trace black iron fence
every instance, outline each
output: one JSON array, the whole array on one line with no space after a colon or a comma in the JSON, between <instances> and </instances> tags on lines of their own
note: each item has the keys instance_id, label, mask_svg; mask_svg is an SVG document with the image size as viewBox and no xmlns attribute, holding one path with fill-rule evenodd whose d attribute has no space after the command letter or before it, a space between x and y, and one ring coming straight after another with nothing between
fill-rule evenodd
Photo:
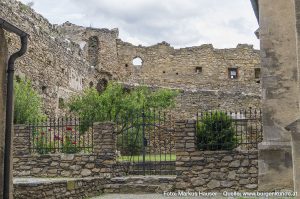
<instances>
[{"instance_id":1,"label":"black iron fence","mask_svg":"<svg viewBox=\"0 0 300 199\"><path fill-rule=\"evenodd\" d=\"M82 131L81 122L79 118L73 117L75 118L70 117L68 118L50 119L39 121L31 122L29 125L31 133L30 132L31 138L31 152L36 153L42 154L57 153L57 152L62 153L74 154L75 153L91 153L93 150L93 127L92 123L89 129L85 131Z\"/></svg>"},{"instance_id":2,"label":"black iron fence","mask_svg":"<svg viewBox=\"0 0 300 199\"><path fill-rule=\"evenodd\" d=\"M156 175L161 174L168 175L176 173L175 166L176 157L175 148L174 126L173 123L172 116L165 112L154 110L142 110L137 112L130 112L117 118L116 123L118 135L117 136L117 161L124 167L123 169L127 174L140 175Z\"/></svg>"},{"instance_id":3,"label":"black iron fence","mask_svg":"<svg viewBox=\"0 0 300 199\"><path fill-rule=\"evenodd\" d=\"M198 150L231 150L237 148L247 150L252 149L256 149L263 138L262 133L262 119L261 110L254 109L250 109L237 111L233 112L227 111L210 111L197 113L196 138L196 142Z\"/></svg>"}]
</instances>

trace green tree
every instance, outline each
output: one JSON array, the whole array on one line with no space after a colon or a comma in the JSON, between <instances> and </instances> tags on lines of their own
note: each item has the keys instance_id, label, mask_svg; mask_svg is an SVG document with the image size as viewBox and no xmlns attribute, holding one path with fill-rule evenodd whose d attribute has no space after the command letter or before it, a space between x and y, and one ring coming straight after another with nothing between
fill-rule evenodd
<instances>
[{"instance_id":1,"label":"green tree","mask_svg":"<svg viewBox=\"0 0 300 199\"><path fill-rule=\"evenodd\" d=\"M15 94L14 103L14 123L17 124L24 124L28 122L43 119L46 117L44 113L43 115L42 108L42 101L40 97L36 91L32 88L30 81L26 80L21 80L19 81L15 81L14 84L14 96Z\"/></svg>"},{"instance_id":2,"label":"green tree","mask_svg":"<svg viewBox=\"0 0 300 199\"><path fill-rule=\"evenodd\" d=\"M117 117L126 120L128 113L139 112L143 110L147 110L155 108L158 109L165 109L171 107L175 105L175 98L177 95L177 91L172 90L168 89L159 89L154 91L145 86L141 86L137 87L130 91L126 90L121 84L114 82L110 82L107 87L106 90L101 93L99 93L96 89L92 88L85 90L83 94L78 96L74 96L69 102L68 104L70 111L75 113L80 116L82 125L81 130L82 132L86 130L93 122L110 121L116 121ZM134 120L132 125L137 125L141 121Z\"/></svg>"},{"instance_id":3,"label":"green tree","mask_svg":"<svg viewBox=\"0 0 300 199\"><path fill-rule=\"evenodd\" d=\"M235 132L232 122L232 118L227 115L223 112L215 111L217 112L205 112L202 118L201 119L197 124L197 146L199 150L230 150L234 148L236 143L236 139Z\"/></svg>"}]
</instances>

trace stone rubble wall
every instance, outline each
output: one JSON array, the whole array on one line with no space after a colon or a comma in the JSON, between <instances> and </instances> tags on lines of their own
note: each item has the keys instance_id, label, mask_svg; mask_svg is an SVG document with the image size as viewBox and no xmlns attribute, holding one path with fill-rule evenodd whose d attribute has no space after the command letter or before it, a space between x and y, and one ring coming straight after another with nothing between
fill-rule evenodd
<instances>
[{"instance_id":1,"label":"stone rubble wall","mask_svg":"<svg viewBox=\"0 0 300 199\"><path fill-rule=\"evenodd\" d=\"M117 39L119 66L127 69L127 75L121 80L125 82L170 87L177 87L187 89L195 89L218 90L236 92L253 93L260 94L260 87L259 78L255 78L255 68L260 69L260 58L259 51L254 49L252 45L239 44L236 48L228 49L216 49L211 45L204 45L200 46L175 49L165 42L160 43L149 47L139 46L135 46ZM229 79L228 68L238 68L238 79ZM133 66L132 59L139 56L143 61L142 66ZM197 71L197 67L201 67L202 71Z\"/></svg>"},{"instance_id":2,"label":"stone rubble wall","mask_svg":"<svg viewBox=\"0 0 300 199\"><path fill-rule=\"evenodd\" d=\"M32 83L36 91L40 94L43 99L43 106L47 115L54 116L64 115L65 111L63 108L59 108L59 98L66 100L70 97L75 94L81 93L84 88L88 88L91 82L97 85L98 80L104 78L108 80L112 78L112 74L104 70L92 69L79 44L69 40L66 36L62 34L56 26L50 23L43 17L27 6L16 0L2 0L0 3L0 17L15 25L29 34L28 49L27 53L16 62L16 76L29 79ZM10 54L16 51L20 48L20 42L18 37L13 34L7 33L6 37L8 44Z\"/></svg>"},{"instance_id":3,"label":"stone rubble wall","mask_svg":"<svg viewBox=\"0 0 300 199\"><path fill-rule=\"evenodd\" d=\"M109 183L109 179L96 177L98 178L88 178L66 179L56 179L52 180L46 179L41 181L37 181L33 178L31 183L29 178L22 181L22 179L18 182L14 182L14 198L17 199L25 199L23 198L38 199L46 198L67 199L84 198L96 196L102 194L105 186Z\"/></svg>"},{"instance_id":4,"label":"stone rubble wall","mask_svg":"<svg viewBox=\"0 0 300 199\"><path fill-rule=\"evenodd\" d=\"M176 181L176 189L180 190L197 191L202 191L207 192L212 191L216 192L229 191L256 191L258 182L258 150L248 151L241 151L237 150L229 151L197 151L195 143L195 126L196 124L194 120L188 121L183 120L177 122L175 130L176 132L176 170L178 174Z\"/></svg>"},{"instance_id":5,"label":"stone rubble wall","mask_svg":"<svg viewBox=\"0 0 300 199\"><path fill-rule=\"evenodd\" d=\"M94 123L94 151L90 154L48 154L44 155L36 154L31 154L30 149L30 131L28 127L24 126L15 126L14 152L13 167L14 165L13 173L15 177L82 177L105 176L111 176L113 167L116 163L115 151L116 147L116 141L114 137L114 123Z\"/></svg>"},{"instance_id":6,"label":"stone rubble wall","mask_svg":"<svg viewBox=\"0 0 300 199\"><path fill-rule=\"evenodd\" d=\"M188 116L195 106L220 107L236 106L235 101L239 104L252 105L251 100L255 100L254 104L259 107L257 98L261 93L259 78L255 78L255 69L260 68L260 60L259 51L254 49L252 45L239 44L236 48L228 49L216 49L209 44L193 47L175 49L165 42L160 43L149 47L137 46L122 41L118 38L119 32L117 28L112 30L78 26L69 22L59 25L54 25L29 7L16 0L1 0L0 5L1 12L0 16L30 34L28 52L16 62L16 76L25 77L31 80L34 87L43 98L43 107L48 116L62 116L68 112L63 106L59 106L59 101L65 102L73 95L82 93L83 89L93 86L101 90L103 82L111 80L117 80L124 83L135 84L145 84L151 86L158 86L179 89L189 92L189 90L198 90L192 96L184 94L178 102L178 106L182 107ZM16 51L20 46L19 38L12 34L6 33L10 53ZM238 68L238 79L229 79L228 68ZM136 57L140 57L143 61L143 65L139 67L133 65L132 60ZM206 106L198 100L198 96L205 98ZM202 71L196 72L196 67L202 67ZM222 92L227 93L223 96Z\"/></svg>"}]
</instances>

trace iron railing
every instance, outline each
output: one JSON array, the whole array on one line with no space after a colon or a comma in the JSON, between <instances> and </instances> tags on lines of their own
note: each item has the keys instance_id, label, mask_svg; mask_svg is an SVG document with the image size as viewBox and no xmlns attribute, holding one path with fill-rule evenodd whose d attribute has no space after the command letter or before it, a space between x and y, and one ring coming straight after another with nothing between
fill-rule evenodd
<instances>
[{"instance_id":1,"label":"iron railing","mask_svg":"<svg viewBox=\"0 0 300 199\"><path fill-rule=\"evenodd\" d=\"M70 117L68 118L50 119L32 122L29 124L31 140L31 152L34 153L44 154L55 153L91 153L93 150L93 125L91 124L87 131L83 132L81 126L81 122L80 118L75 118Z\"/></svg>"},{"instance_id":2,"label":"iron railing","mask_svg":"<svg viewBox=\"0 0 300 199\"><path fill-rule=\"evenodd\" d=\"M257 149L258 145L263 139L262 130L262 115L261 110L254 109L248 108L250 109L232 112L228 111L211 111L201 112L197 113L196 138L196 144L199 150L232 150L236 148L239 148L244 150Z\"/></svg>"},{"instance_id":3,"label":"iron railing","mask_svg":"<svg viewBox=\"0 0 300 199\"><path fill-rule=\"evenodd\" d=\"M117 117L116 123L118 135L117 136L117 160L123 167L123 171L128 174L139 175L171 175L176 173L175 166L176 157L175 146L175 141L173 123L171 115L161 111L153 110L141 110L136 112L132 112L122 115L122 117Z\"/></svg>"}]
</instances>

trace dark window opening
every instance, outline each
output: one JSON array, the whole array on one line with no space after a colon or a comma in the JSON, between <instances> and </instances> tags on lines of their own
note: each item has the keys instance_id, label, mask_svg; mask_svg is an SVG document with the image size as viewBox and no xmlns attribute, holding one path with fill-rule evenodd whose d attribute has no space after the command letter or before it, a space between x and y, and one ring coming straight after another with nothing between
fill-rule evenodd
<instances>
[{"instance_id":1,"label":"dark window opening","mask_svg":"<svg viewBox=\"0 0 300 199\"><path fill-rule=\"evenodd\" d=\"M259 84L260 82L260 80L258 80L255 82Z\"/></svg>"},{"instance_id":2,"label":"dark window opening","mask_svg":"<svg viewBox=\"0 0 300 199\"><path fill-rule=\"evenodd\" d=\"M125 67L128 67L128 64L125 64Z\"/></svg>"},{"instance_id":3,"label":"dark window opening","mask_svg":"<svg viewBox=\"0 0 300 199\"><path fill-rule=\"evenodd\" d=\"M196 73L198 74L202 73L202 67L196 67L195 70Z\"/></svg>"},{"instance_id":4,"label":"dark window opening","mask_svg":"<svg viewBox=\"0 0 300 199\"><path fill-rule=\"evenodd\" d=\"M89 84L89 86L91 89L94 85L95 84L91 81Z\"/></svg>"},{"instance_id":5,"label":"dark window opening","mask_svg":"<svg viewBox=\"0 0 300 199\"><path fill-rule=\"evenodd\" d=\"M163 73L166 73L164 70Z\"/></svg>"},{"instance_id":6,"label":"dark window opening","mask_svg":"<svg viewBox=\"0 0 300 199\"><path fill-rule=\"evenodd\" d=\"M229 68L228 70L228 74L230 79L237 79L238 77L238 69L236 68Z\"/></svg>"},{"instance_id":7,"label":"dark window opening","mask_svg":"<svg viewBox=\"0 0 300 199\"><path fill-rule=\"evenodd\" d=\"M99 62L98 57L99 51L100 49L99 40L97 36L93 36L89 38L88 43L88 60L91 65L95 67L97 66Z\"/></svg>"},{"instance_id":8,"label":"dark window opening","mask_svg":"<svg viewBox=\"0 0 300 199\"><path fill-rule=\"evenodd\" d=\"M255 78L260 78L261 74L261 69L259 68L255 68Z\"/></svg>"},{"instance_id":9,"label":"dark window opening","mask_svg":"<svg viewBox=\"0 0 300 199\"><path fill-rule=\"evenodd\" d=\"M180 74L178 73L177 71L176 75Z\"/></svg>"},{"instance_id":10,"label":"dark window opening","mask_svg":"<svg viewBox=\"0 0 300 199\"><path fill-rule=\"evenodd\" d=\"M64 109L65 107L64 99L63 98L59 98L59 106L58 104L59 108L60 109Z\"/></svg>"},{"instance_id":11,"label":"dark window opening","mask_svg":"<svg viewBox=\"0 0 300 199\"><path fill-rule=\"evenodd\" d=\"M103 78L104 79L99 80L96 87L97 91L100 93L104 91L106 89L108 82L107 80Z\"/></svg>"},{"instance_id":12,"label":"dark window opening","mask_svg":"<svg viewBox=\"0 0 300 199\"><path fill-rule=\"evenodd\" d=\"M43 92L45 92L47 87L46 86L42 86L42 88L41 88Z\"/></svg>"}]
</instances>

